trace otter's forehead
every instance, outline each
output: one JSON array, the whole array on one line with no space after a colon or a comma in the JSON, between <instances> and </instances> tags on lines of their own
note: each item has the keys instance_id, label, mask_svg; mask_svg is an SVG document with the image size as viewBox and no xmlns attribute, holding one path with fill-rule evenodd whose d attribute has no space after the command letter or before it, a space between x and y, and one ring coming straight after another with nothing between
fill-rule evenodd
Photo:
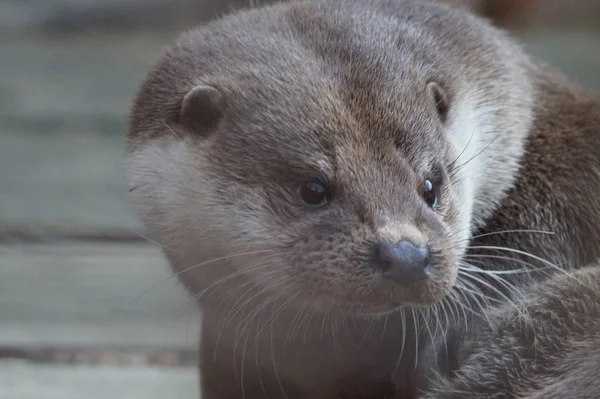
<instances>
[{"instance_id":1,"label":"otter's forehead","mask_svg":"<svg viewBox=\"0 0 600 399\"><path fill-rule=\"evenodd\" d=\"M363 9L359 2L348 2L356 8L353 12L337 13L338 2L299 3L257 10L226 18L189 33L165 56L166 72L181 79L172 86L190 87L199 82L217 86L228 98L229 112L224 119L228 132L255 131L243 137L246 145L265 136L276 142L280 152L291 139L307 141L303 148L313 150L348 144L352 141L381 143L395 135L411 141L413 132L435 131L431 117L430 100L425 89L427 81L435 77L434 63L418 50L422 36L408 27L402 33L397 20L378 7ZM416 141L425 143L428 137L415 137ZM178 73L171 73L177 67ZM361 18L353 21L360 14Z\"/></svg>"},{"instance_id":2,"label":"otter's forehead","mask_svg":"<svg viewBox=\"0 0 600 399\"><path fill-rule=\"evenodd\" d=\"M216 154L227 154L226 162L267 154L274 164L306 165L307 161L322 162L333 150L380 156L392 150L394 143L407 159L427 164L434 158L433 148L439 152L442 132L432 115L434 111L426 87L428 80L442 83L451 100L461 80L470 79L460 60L466 50L470 54L470 64L477 64L479 53L485 53L486 41L469 33L470 18L448 8L422 1L350 0L323 0L284 3L231 15L189 32L165 53L144 82L133 107L130 146L142 145L149 139L172 134L165 126L176 123L182 99L196 84L215 86L227 98L227 107L217 131L211 138ZM481 71L498 71L499 68L477 68Z\"/></svg>"},{"instance_id":3,"label":"otter's forehead","mask_svg":"<svg viewBox=\"0 0 600 399\"><path fill-rule=\"evenodd\" d=\"M317 173L361 165L376 165L376 160L388 159L393 165L400 156L412 160L412 167L426 169L434 159L445 153L443 132L435 117L435 107L425 89L426 80L404 80L382 69L378 78L373 78L368 67L378 68L375 62L363 65L364 68L326 66L310 57L306 57L298 62L278 67L275 58L268 64L244 65L243 61L237 65L238 70L221 77L214 75L207 81L221 90L228 101L228 106L216 132L208 140L213 158L220 157L222 162L215 162L214 167L220 171L231 171L237 176L243 176L246 182L263 182L277 176L293 181L295 172L300 180Z\"/></svg>"},{"instance_id":4,"label":"otter's forehead","mask_svg":"<svg viewBox=\"0 0 600 399\"><path fill-rule=\"evenodd\" d=\"M175 119L181 99L196 83L220 83L235 92L233 98L242 98L243 91L268 105L285 98L291 107L291 93L303 94L303 101L328 95L337 96L351 112L364 118L364 111L384 106L393 109L401 117L413 115L426 80L433 80L444 84L450 98L465 79L485 81L485 74L502 73L497 61L502 54L494 54L497 33L490 28L483 29L479 21L462 12L427 1L365 0L321 0L284 3L238 13L216 20L186 34L164 54L160 61L151 69L137 97L132 116L132 139L154 137L165 129L155 121L159 117L165 120ZM262 85L263 93L256 89Z\"/></svg>"}]
</instances>

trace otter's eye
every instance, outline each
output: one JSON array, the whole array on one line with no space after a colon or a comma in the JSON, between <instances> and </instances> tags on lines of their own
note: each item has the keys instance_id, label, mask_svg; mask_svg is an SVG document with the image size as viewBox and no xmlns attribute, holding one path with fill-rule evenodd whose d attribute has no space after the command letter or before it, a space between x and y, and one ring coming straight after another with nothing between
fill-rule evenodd
<instances>
[{"instance_id":1,"label":"otter's eye","mask_svg":"<svg viewBox=\"0 0 600 399\"><path fill-rule=\"evenodd\" d=\"M423 197L428 206L432 208L434 208L438 205L437 191L434 187L430 180L425 180L423 188Z\"/></svg>"},{"instance_id":2,"label":"otter's eye","mask_svg":"<svg viewBox=\"0 0 600 399\"><path fill-rule=\"evenodd\" d=\"M308 204L314 206L323 205L328 201L329 197L327 188L321 183L317 181L312 180L304 183L299 187L299 193L303 201Z\"/></svg>"}]
</instances>

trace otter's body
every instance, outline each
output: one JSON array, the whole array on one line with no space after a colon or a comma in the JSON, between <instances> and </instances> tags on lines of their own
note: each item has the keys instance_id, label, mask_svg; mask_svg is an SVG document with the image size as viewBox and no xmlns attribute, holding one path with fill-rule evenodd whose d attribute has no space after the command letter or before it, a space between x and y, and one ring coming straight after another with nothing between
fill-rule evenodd
<instances>
[{"instance_id":1,"label":"otter's body","mask_svg":"<svg viewBox=\"0 0 600 399\"><path fill-rule=\"evenodd\" d=\"M511 299L504 304L489 303L481 296L470 296L471 304L476 308L482 305L487 309L467 322L456 320L451 333L426 350L434 349L435 355L428 353L429 359L436 358L438 368L420 371L428 375L444 374L435 390L424 398L500 398L600 398L600 387L596 365L600 360L598 328L600 324L600 270L597 261L600 256L600 202L596 197L600 190L600 100L597 94L588 92L551 71L539 68L531 74L538 93L535 110L535 116L518 182L486 225L477 232L464 259L496 271L521 269L536 265L537 273L516 273L486 279L495 289L477 283L480 292L499 298L498 290ZM522 233L494 234L505 230L529 230ZM477 278L486 278L485 273L480 273Z\"/></svg>"},{"instance_id":2,"label":"otter's body","mask_svg":"<svg viewBox=\"0 0 600 399\"><path fill-rule=\"evenodd\" d=\"M600 397L600 380L597 375L600 358L600 267L595 263L568 275L558 274L546 281L533 284L522 298L488 312L489 321L478 320L466 330L462 328L457 330L449 340L458 349L455 353L457 368L451 377L433 378L435 382L423 399L513 398L532 399L558 399L595 398Z\"/></svg>"},{"instance_id":3,"label":"otter's body","mask_svg":"<svg viewBox=\"0 0 600 399\"><path fill-rule=\"evenodd\" d=\"M308 0L255 9L226 17L184 35L151 70L135 101L129 138L128 174L133 198L153 237L162 244L175 272L203 307L201 375L204 398L252 398L413 397L428 384L427 378L435 366L442 375L461 366L438 360L440 343L472 319L457 302L486 306L474 292L501 300L512 293L506 282L522 288L562 268L578 267L599 257L600 203L593 195L600 191L599 103L593 97L533 63L506 35L466 12L419 0ZM528 273L490 274L482 270L507 270L525 267Z\"/></svg>"}]
</instances>

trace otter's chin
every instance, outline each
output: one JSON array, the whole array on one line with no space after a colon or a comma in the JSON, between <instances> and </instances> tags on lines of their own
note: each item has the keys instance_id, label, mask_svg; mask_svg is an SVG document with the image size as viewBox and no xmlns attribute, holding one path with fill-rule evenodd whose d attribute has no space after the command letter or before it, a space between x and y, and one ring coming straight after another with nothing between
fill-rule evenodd
<instances>
[{"instance_id":1,"label":"otter's chin","mask_svg":"<svg viewBox=\"0 0 600 399\"><path fill-rule=\"evenodd\" d=\"M361 299L350 302L342 303L338 300L337 304L346 311L361 317L375 318L384 317L399 311L404 308L425 308L436 305L449 295L454 285L456 278L456 272L451 270L447 270L442 277L438 274L433 274L426 279L407 286L403 286L391 281L379 277L375 277Z\"/></svg>"}]
</instances>

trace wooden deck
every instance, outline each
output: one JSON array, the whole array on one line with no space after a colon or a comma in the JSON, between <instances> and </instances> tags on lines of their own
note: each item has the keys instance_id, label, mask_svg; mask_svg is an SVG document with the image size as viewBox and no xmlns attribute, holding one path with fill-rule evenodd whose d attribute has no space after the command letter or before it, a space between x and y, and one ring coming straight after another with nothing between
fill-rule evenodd
<instances>
[{"instance_id":1,"label":"wooden deck","mask_svg":"<svg viewBox=\"0 0 600 399\"><path fill-rule=\"evenodd\" d=\"M199 335L199 313L190 299L172 276L159 249L151 244L135 242L116 243L90 242L81 240L76 242L8 243L0 244L0 347L16 347L33 348L90 346L95 347L160 348L195 349Z\"/></svg>"},{"instance_id":2,"label":"wooden deck","mask_svg":"<svg viewBox=\"0 0 600 399\"><path fill-rule=\"evenodd\" d=\"M173 279L160 251L154 246L133 240L120 243L82 239L76 240L62 239L51 242L18 242L13 234L13 239L0 245L0 399L15 399L165 399L198 399L197 360L196 352L199 336L199 313L183 290Z\"/></svg>"},{"instance_id":3,"label":"wooden deck","mask_svg":"<svg viewBox=\"0 0 600 399\"><path fill-rule=\"evenodd\" d=\"M125 34L97 31L51 35L24 28L45 10L54 12L55 0L0 3L0 30L10 25L10 34L1 37L0 78L0 399L197 399L197 382L194 364L201 316L172 276L158 248L146 242L135 232L142 228L125 197L123 152L127 110L148 65L179 32L167 29ZM517 33L531 51L586 86L600 90L600 30L582 29L580 24L564 30L535 30ZM85 3L81 0L59 1L63 3ZM85 0L90 5L100 2Z\"/></svg>"}]
</instances>

